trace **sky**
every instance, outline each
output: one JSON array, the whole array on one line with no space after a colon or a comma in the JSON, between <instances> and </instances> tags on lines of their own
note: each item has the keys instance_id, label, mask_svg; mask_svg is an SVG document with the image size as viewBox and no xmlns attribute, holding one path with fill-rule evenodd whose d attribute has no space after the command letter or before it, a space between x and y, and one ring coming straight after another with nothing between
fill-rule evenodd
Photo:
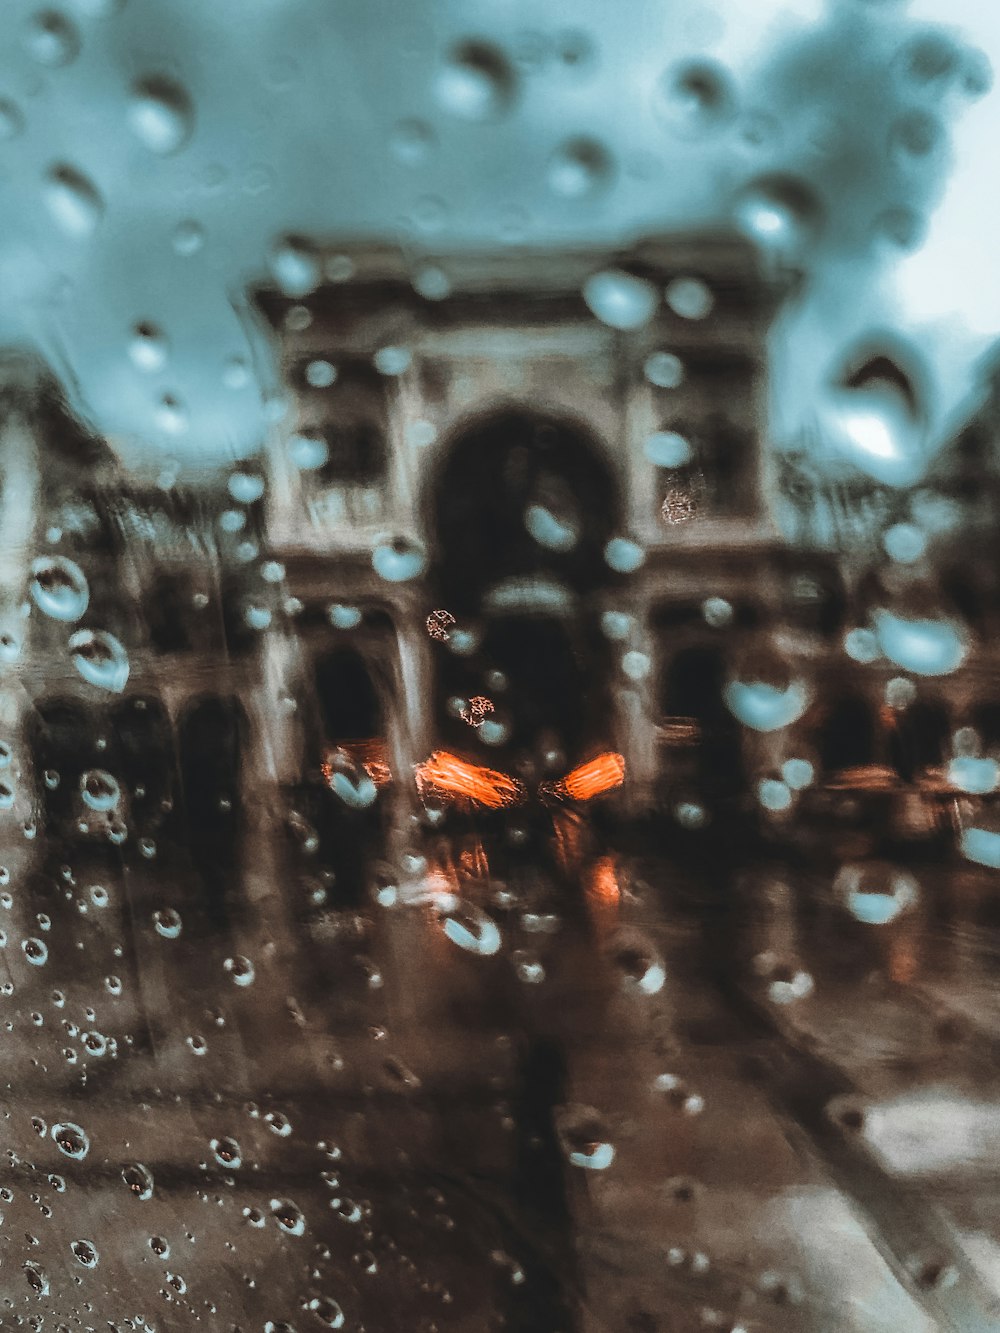
<instances>
[{"instance_id":1,"label":"sky","mask_svg":"<svg viewBox=\"0 0 1000 1333\"><path fill-rule=\"evenodd\" d=\"M921 385L927 420L924 448L936 449L976 403L980 359L1000 333L1000 266L992 262L1000 104L991 69L1000 59L1000 12L978 0L716 0L285 0L60 0L51 8L8 0L0 62L0 342L37 348L67 384L75 402L136 472L195 474L255 453L273 423L262 395L272 350L251 331L244 303L248 286L282 269L282 236L399 240L412 254L586 242L620 245L639 235L735 221L768 248L780 242L807 273L805 288L774 334L771 431L780 447L820 413L831 383L872 337L892 344ZM780 212L779 237L760 228L761 209Z\"/></svg>"}]
</instances>

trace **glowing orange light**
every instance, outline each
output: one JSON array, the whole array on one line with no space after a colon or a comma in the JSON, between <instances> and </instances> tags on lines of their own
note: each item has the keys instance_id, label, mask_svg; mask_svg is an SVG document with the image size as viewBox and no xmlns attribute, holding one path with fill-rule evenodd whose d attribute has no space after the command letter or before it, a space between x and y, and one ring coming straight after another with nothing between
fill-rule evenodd
<instances>
[{"instance_id":1,"label":"glowing orange light","mask_svg":"<svg viewBox=\"0 0 1000 1333\"><path fill-rule=\"evenodd\" d=\"M621 892L617 877L614 859L608 855L598 859L594 864L587 890L604 906L614 906L620 902Z\"/></svg>"},{"instance_id":2,"label":"glowing orange light","mask_svg":"<svg viewBox=\"0 0 1000 1333\"><path fill-rule=\"evenodd\" d=\"M465 849L461 852L458 861L458 871L462 877L480 880L488 879L489 873L488 860L485 849L481 841L477 840L472 846Z\"/></svg>"},{"instance_id":3,"label":"glowing orange light","mask_svg":"<svg viewBox=\"0 0 1000 1333\"><path fill-rule=\"evenodd\" d=\"M828 784L831 788L842 789L873 790L889 790L900 785L900 780L895 770L882 765L873 764L854 767L841 770L832 777Z\"/></svg>"},{"instance_id":4,"label":"glowing orange light","mask_svg":"<svg viewBox=\"0 0 1000 1333\"><path fill-rule=\"evenodd\" d=\"M670 716L664 718L657 730L658 739L663 743L669 745L688 745L698 742L700 735L700 726L697 719L683 716Z\"/></svg>"},{"instance_id":5,"label":"glowing orange light","mask_svg":"<svg viewBox=\"0 0 1000 1333\"><path fill-rule=\"evenodd\" d=\"M490 808L502 808L523 799L524 790L521 784L506 774L472 764L449 752L437 751L415 769L420 790L460 796Z\"/></svg>"},{"instance_id":6,"label":"glowing orange light","mask_svg":"<svg viewBox=\"0 0 1000 1333\"><path fill-rule=\"evenodd\" d=\"M579 867L582 857L584 823L581 814L565 808L554 808L551 813L556 855L560 866L565 874L574 874Z\"/></svg>"},{"instance_id":7,"label":"glowing orange light","mask_svg":"<svg viewBox=\"0 0 1000 1333\"><path fill-rule=\"evenodd\" d=\"M907 985L913 982L917 972L917 959L913 946L913 941L906 937L897 937L890 949L889 960L889 973L892 981L901 985Z\"/></svg>"},{"instance_id":8,"label":"glowing orange light","mask_svg":"<svg viewBox=\"0 0 1000 1333\"><path fill-rule=\"evenodd\" d=\"M558 794L565 794L574 800L585 801L622 785L625 778L625 763L622 755L614 752L605 752L571 771L552 790Z\"/></svg>"}]
</instances>

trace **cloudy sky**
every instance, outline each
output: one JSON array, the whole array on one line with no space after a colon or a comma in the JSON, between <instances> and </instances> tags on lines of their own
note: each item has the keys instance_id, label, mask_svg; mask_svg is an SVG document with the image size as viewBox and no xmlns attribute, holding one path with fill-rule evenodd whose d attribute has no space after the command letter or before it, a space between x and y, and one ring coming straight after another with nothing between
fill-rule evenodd
<instances>
[{"instance_id":1,"label":"cloudy sky","mask_svg":"<svg viewBox=\"0 0 1000 1333\"><path fill-rule=\"evenodd\" d=\"M397 238L414 253L587 239L618 244L640 234L734 218L749 229L779 208L781 238L809 273L805 291L775 338L774 437L791 440L841 368L874 332L895 344L924 387L929 438L937 442L969 408L977 360L1000 333L1000 266L994 260L1000 101L991 70L1000 60L1000 11L974 0L620 0L254 0L57 0L58 8L8 0L0 64L0 339L41 347L130 466L157 470L170 457L184 469L217 466L258 449L267 424L256 367L268 349L250 345L239 298L275 261L282 234Z\"/></svg>"}]
</instances>

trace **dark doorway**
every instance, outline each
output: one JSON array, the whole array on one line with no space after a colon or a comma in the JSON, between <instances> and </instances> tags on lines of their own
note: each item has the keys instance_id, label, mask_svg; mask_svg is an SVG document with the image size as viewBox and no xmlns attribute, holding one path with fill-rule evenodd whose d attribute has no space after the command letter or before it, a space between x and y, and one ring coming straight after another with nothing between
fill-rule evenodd
<instances>
[{"instance_id":1,"label":"dark doorway","mask_svg":"<svg viewBox=\"0 0 1000 1333\"><path fill-rule=\"evenodd\" d=\"M434 482L434 505L438 545L437 582L442 604L458 616L476 613L486 592L506 579L548 575L578 593L587 593L606 582L609 572L602 553L621 522L618 481L602 457L599 446L583 427L567 421L513 408L494 413L469 425L453 443Z\"/></svg>"},{"instance_id":2,"label":"dark doorway","mask_svg":"<svg viewBox=\"0 0 1000 1333\"><path fill-rule=\"evenodd\" d=\"M600 630L594 594L618 578L605 559L606 544L620 531L621 508L618 481L595 438L579 423L509 407L478 419L457 436L433 482L437 539L436 602L460 620L478 618L483 632L477 651L460 659L443 647L438 654L436 713L443 743L475 755L477 762L504 767L525 759L535 766L543 752L560 752L569 766L608 744L612 666L609 644ZM450 710L450 701L483 696L493 704L500 731L492 727L497 744L488 744Z\"/></svg>"},{"instance_id":3,"label":"dark doorway","mask_svg":"<svg viewBox=\"0 0 1000 1333\"><path fill-rule=\"evenodd\" d=\"M359 906L363 901L371 866L381 847L381 793L370 789L377 764L387 761L384 715L378 691L364 656L350 647L338 647L319 657L314 668L313 681L317 725L311 731L310 779L296 795L296 807L315 830L316 846L304 856L303 873L322 882L327 890L326 903L343 908ZM347 788L347 799L331 788L332 763L360 793L356 799Z\"/></svg>"},{"instance_id":4,"label":"dark doorway","mask_svg":"<svg viewBox=\"0 0 1000 1333\"><path fill-rule=\"evenodd\" d=\"M225 924L239 889L240 847L244 821L240 782L243 757L248 739L248 724L242 705L232 696L207 696L192 703L181 716L179 727L179 747L189 848L194 869L202 884L204 908L213 927Z\"/></svg>"},{"instance_id":5,"label":"dark doorway","mask_svg":"<svg viewBox=\"0 0 1000 1333\"><path fill-rule=\"evenodd\" d=\"M31 717L29 741L42 785L45 810L50 819L67 820L74 811L82 773L89 769L106 767L107 761L96 746L101 732L101 718L73 699L57 697L40 701Z\"/></svg>"},{"instance_id":6,"label":"dark doorway","mask_svg":"<svg viewBox=\"0 0 1000 1333\"><path fill-rule=\"evenodd\" d=\"M354 649L340 647L319 658L315 669L314 682L324 735L328 744L378 737L382 731L381 710L376 690L364 658Z\"/></svg>"},{"instance_id":7,"label":"dark doorway","mask_svg":"<svg viewBox=\"0 0 1000 1333\"><path fill-rule=\"evenodd\" d=\"M739 794L743 789L744 777L740 728L723 702L727 667L719 650L706 645L692 645L681 650L671 659L661 679L660 704L662 718L669 723L686 720L694 724L693 736L686 748L689 754L685 763L679 748L677 762L667 765L666 781L671 782L672 769L695 780L699 789L708 797L724 798Z\"/></svg>"},{"instance_id":8,"label":"dark doorway","mask_svg":"<svg viewBox=\"0 0 1000 1333\"><path fill-rule=\"evenodd\" d=\"M902 712L891 736L891 757L893 766L904 781L911 782L925 769L942 765L948 745L950 731L947 714L940 702L919 700Z\"/></svg>"},{"instance_id":9,"label":"dark doorway","mask_svg":"<svg viewBox=\"0 0 1000 1333\"><path fill-rule=\"evenodd\" d=\"M176 760L172 728L166 708L158 698L134 696L118 703L111 711L111 726L122 783L129 791L132 822L138 838L151 837L157 839L161 857L174 838L163 838L163 834L175 830Z\"/></svg>"},{"instance_id":10,"label":"dark doorway","mask_svg":"<svg viewBox=\"0 0 1000 1333\"><path fill-rule=\"evenodd\" d=\"M846 769L873 764L875 760L875 725L871 709L864 699L856 695L846 695L835 700L823 720L820 732L820 755L824 771L830 774Z\"/></svg>"}]
</instances>

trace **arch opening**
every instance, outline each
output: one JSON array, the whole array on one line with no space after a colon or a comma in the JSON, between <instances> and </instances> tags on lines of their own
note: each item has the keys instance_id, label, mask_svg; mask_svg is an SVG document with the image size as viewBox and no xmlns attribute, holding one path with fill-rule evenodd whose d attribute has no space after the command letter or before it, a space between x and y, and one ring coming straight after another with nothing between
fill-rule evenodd
<instances>
[{"instance_id":1,"label":"arch opening","mask_svg":"<svg viewBox=\"0 0 1000 1333\"><path fill-rule=\"evenodd\" d=\"M443 604L456 614L474 614L487 592L505 580L551 577L581 595L608 581L609 571L603 557L604 547L620 528L621 508L619 481L591 433L581 424L519 408L505 408L471 422L456 434L432 483L434 525L437 541L436 581Z\"/></svg>"}]
</instances>

